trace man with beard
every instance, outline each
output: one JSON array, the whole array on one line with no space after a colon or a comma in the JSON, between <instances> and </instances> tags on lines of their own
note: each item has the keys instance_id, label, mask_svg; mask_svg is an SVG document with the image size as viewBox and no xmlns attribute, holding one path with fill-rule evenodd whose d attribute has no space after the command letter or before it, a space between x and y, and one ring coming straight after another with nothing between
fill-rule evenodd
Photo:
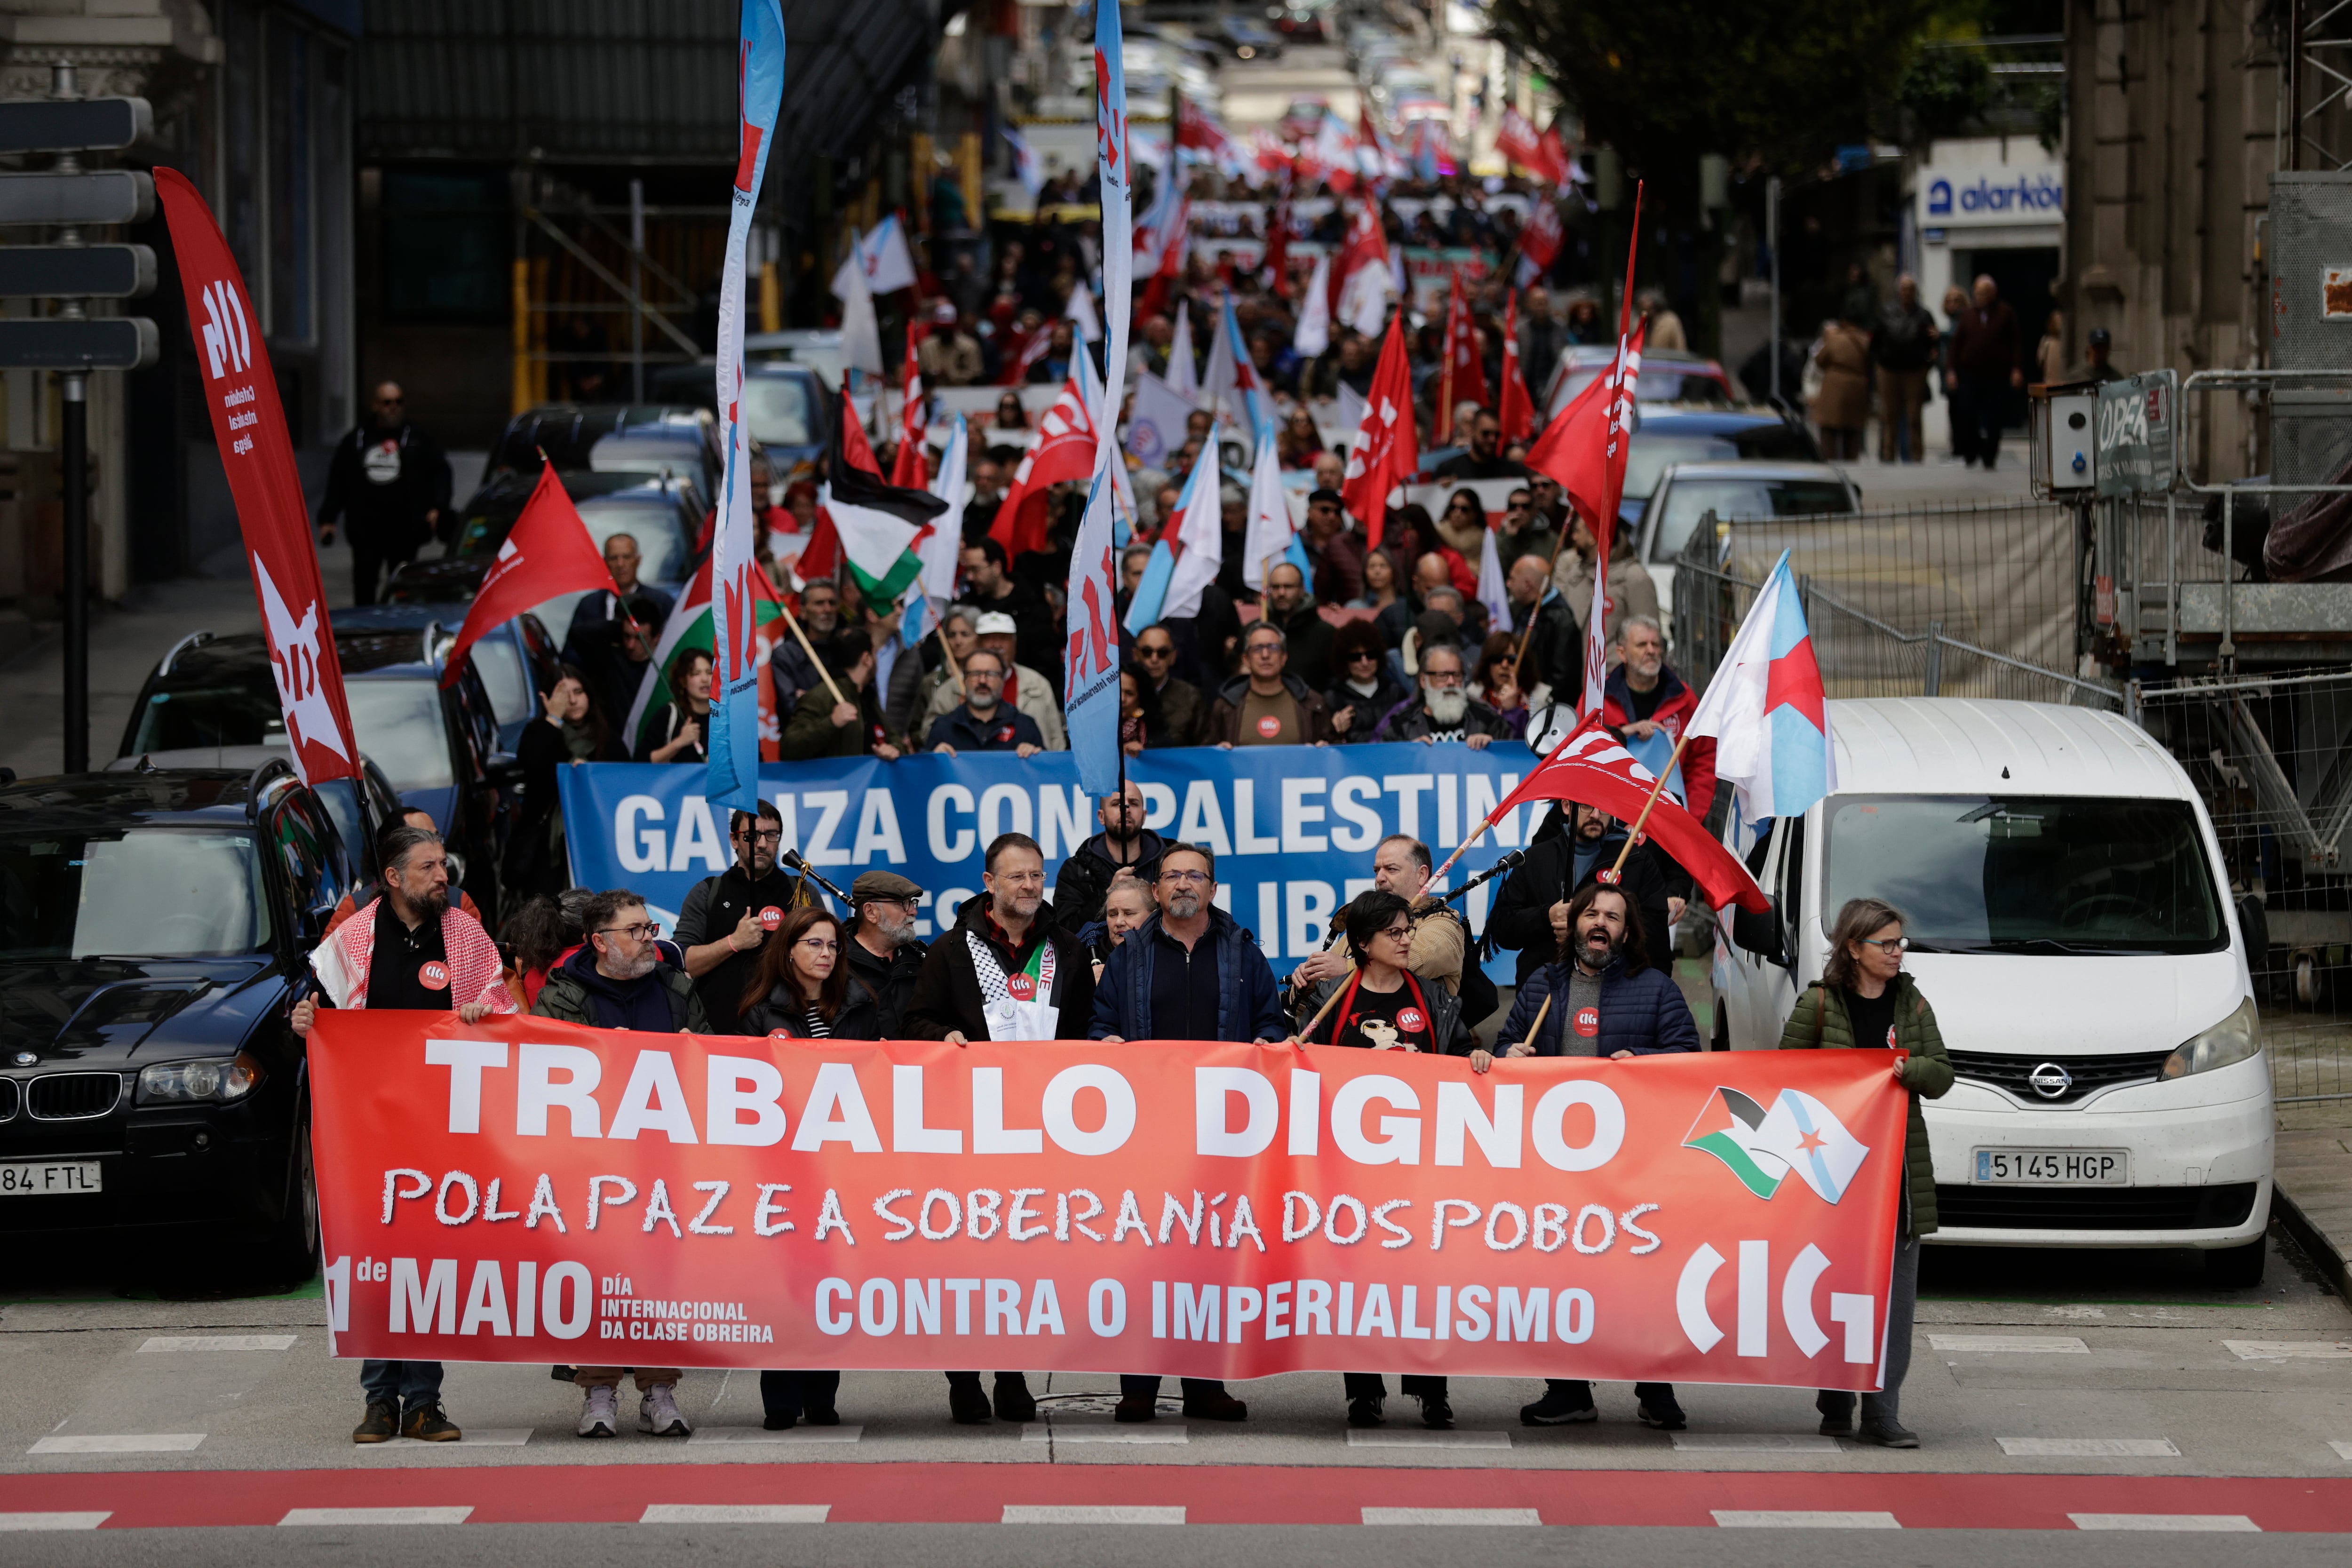
<instances>
[{"instance_id":1,"label":"man with beard","mask_svg":"<svg viewBox=\"0 0 2352 1568\"><path fill-rule=\"evenodd\" d=\"M1464 687L1464 662L1460 648L1450 644L1435 644L1420 652L1420 699L1391 712L1372 737L1375 742L1462 742L1473 749L1484 749L1496 739L1516 739L1510 721L1488 705L1469 697Z\"/></svg>"},{"instance_id":2,"label":"man with beard","mask_svg":"<svg viewBox=\"0 0 2352 1568\"><path fill-rule=\"evenodd\" d=\"M1216 889L1212 850L1177 842L1161 852L1154 892L1160 910L1111 951L1094 998L1090 1034L1109 1045L1131 1040L1251 1040L1262 1045L1283 1039L1288 1031L1273 973L1252 935L1213 903ZM1228 1394L1221 1379L1182 1378L1183 1415L1192 1418L1238 1422L1246 1418L1246 1404ZM1155 1419L1160 1376L1124 1374L1113 1420L1124 1424ZM1139 791L1133 805L1139 816Z\"/></svg>"},{"instance_id":3,"label":"man with beard","mask_svg":"<svg viewBox=\"0 0 2352 1568\"><path fill-rule=\"evenodd\" d=\"M1496 947L1519 951L1516 984L1522 985L1549 959L1564 935L1567 912L1574 893L1615 868L1625 842L1625 829L1613 816L1593 805L1562 802L1556 805L1532 837L1526 860L1508 876L1495 903L1486 930ZM1647 950L1659 955L1669 952L1671 926L1680 918L1690 889L1686 876L1645 838L1626 857L1618 884L1633 907Z\"/></svg>"},{"instance_id":4,"label":"man with beard","mask_svg":"<svg viewBox=\"0 0 2352 1568\"><path fill-rule=\"evenodd\" d=\"M905 1013L928 950L916 933L916 911L923 894L919 885L887 869L862 872L852 884L850 904L856 921L844 951L853 975L876 997L881 1015L881 1038L900 1038Z\"/></svg>"},{"instance_id":5,"label":"man with beard","mask_svg":"<svg viewBox=\"0 0 2352 1568\"><path fill-rule=\"evenodd\" d=\"M476 918L449 905L447 858L437 834L404 823L381 834L375 857L382 891L368 918L350 918L331 932L320 952L341 973L332 980L320 972L331 994L304 997L293 1009L289 1025L299 1037L308 1038L320 1006L447 1012L455 1002L457 1021L471 1026L488 1014L517 1010L504 981L498 948ZM366 1359L360 1369L366 1409L352 1437L358 1444L383 1443L398 1435L430 1442L457 1441L463 1434L441 1409L442 1363Z\"/></svg>"},{"instance_id":6,"label":"man with beard","mask_svg":"<svg viewBox=\"0 0 2352 1568\"><path fill-rule=\"evenodd\" d=\"M802 592L798 619L819 659L838 676L843 670L837 645L842 629L838 587L830 579L820 578L807 584ZM795 638L788 637L777 645L770 657L778 712L789 713L803 692L824 685L817 666Z\"/></svg>"},{"instance_id":7,"label":"man with beard","mask_svg":"<svg viewBox=\"0 0 2352 1568\"><path fill-rule=\"evenodd\" d=\"M1075 937L1083 927L1104 919L1105 898L1113 877L1122 868L1132 870L1144 883L1156 883L1164 843L1160 836L1143 827L1145 807L1139 784L1129 780L1121 794L1103 797L1097 810L1103 831L1088 838L1065 863L1055 879L1052 918L1057 929Z\"/></svg>"},{"instance_id":8,"label":"man with beard","mask_svg":"<svg viewBox=\"0 0 2352 1568\"><path fill-rule=\"evenodd\" d=\"M1023 1042L1086 1038L1094 1013L1095 984L1089 954L1076 940L1058 934L1041 918L1045 884L1043 848L1027 835L1008 832L990 842L983 859L983 892L962 902L954 928L932 943L919 971L905 1017L908 1036L964 1046L974 1040ZM949 1373L950 1415L958 1424L985 1424L991 1417L991 1403L975 1371ZM1035 1419L1036 1405L1021 1371L996 1373L993 1414L1003 1421L1025 1422Z\"/></svg>"},{"instance_id":9,"label":"man with beard","mask_svg":"<svg viewBox=\"0 0 2352 1568\"><path fill-rule=\"evenodd\" d=\"M684 951L684 967L706 1012L723 1029L732 1027L759 963L761 950L792 907L806 900L793 877L776 867L782 833L781 813L772 801L761 800L757 814L731 812L730 831L736 864L723 874L705 879L689 890L679 911L676 939Z\"/></svg>"},{"instance_id":10,"label":"man with beard","mask_svg":"<svg viewBox=\"0 0 2352 1568\"><path fill-rule=\"evenodd\" d=\"M657 947L658 924L649 920L642 897L627 889L611 889L591 899L582 915L585 942L551 973L532 1009L532 1015L593 1027L663 1034L715 1032L686 972L666 962ZM688 1436L692 1427L675 1402L679 1369L639 1364L633 1371L639 1399L638 1430L656 1436ZM617 1436L620 1366L576 1366L572 1380L584 1393L576 1431L583 1439Z\"/></svg>"},{"instance_id":11,"label":"man with beard","mask_svg":"<svg viewBox=\"0 0 2352 1568\"><path fill-rule=\"evenodd\" d=\"M1621 1063L1659 1054L1698 1051L1701 1046L1695 1022L1679 988L1665 971L1651 965L1643 935L1622 889L1597 883L1580 889L1569 903L1564 921L1570 937L1558 947L1560 957L1521 982L1510 1015L1497 1034L1496 1055L1507 1058L1535 1056L1599 1057ZM1555 1426L1597 1420L1589 1381L1551 1379L1542 1398L1521 1408L1521 1421L1528 1426ZM1647 1427L1681 1431L1687 1423L1670 1383L1636 1384L1637 1419ZM1485 1072L1494 1059L1483 1052L1472 1055L1473 1070Z\"/></svg>"}]
</instances>

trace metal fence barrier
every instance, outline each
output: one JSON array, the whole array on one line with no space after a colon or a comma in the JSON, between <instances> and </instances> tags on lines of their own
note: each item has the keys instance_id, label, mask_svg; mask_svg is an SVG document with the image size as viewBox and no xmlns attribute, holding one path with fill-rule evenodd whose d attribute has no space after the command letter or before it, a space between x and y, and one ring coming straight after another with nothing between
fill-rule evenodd
<instances>
[{"instance_id":1,"label":"metal fence barrier","mask_svg":"<svg viewBox=\"0 0 2352 1568\"><path fill-rule=\"evenodd\" d=\"M2142 688L2136 696L2139 721L2181 763L2195 783L2219 837L2248 952L2277 1097L2283 1102L2352 1099L2352 670L2338 668L2257 679L2194 679Z\"/></svg>"}]
</instances>

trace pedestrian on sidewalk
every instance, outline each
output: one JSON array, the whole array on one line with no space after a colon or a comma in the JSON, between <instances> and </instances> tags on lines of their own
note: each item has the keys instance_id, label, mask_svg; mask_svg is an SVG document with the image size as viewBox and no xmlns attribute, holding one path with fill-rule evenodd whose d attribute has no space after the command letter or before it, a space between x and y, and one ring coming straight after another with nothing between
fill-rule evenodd
<instances>
[{"instance_id":1,"label":"pedestrian on sidewalk","mask_svg":"<svg viewBox=\"0 0 2352 1568\"><path fill-rule=\"evenodd\" d=\"M1967 393L1960 381L1953 354L1958 329L1969 306L1967 292L1956 285L1948 289L1941 304L1947 321L1938 344L1938 371L1945 394L1950 450L1948 459L1968 466L1973 462L1976 447L1975 427Z\"/></svg>"},{"instance_id":2,"label":"pedestrian on sidewalk","mask_svg":"<svg viewBox=\"0 0 2352 1568\"><path fill-rule=\"evenodd\" d=\"M683 969L666 961L658 948L659 924L650 920L642 896L625 889L596 894L583 914L587 943L551 973L532 1010L533 1015L593 1027L670 1034L682 1030L698 1035L713 1032L693 983ZM680 1369L638 1365L633 1372L640 1399L638 1430L660 1436L689 1436L692 1426L675 1404ZM583 1438L611 1438L619 1433L617 1389L625 1369L618 1366L578 1366L572 1380L583 1391L583 1410L575 1430Z\"/></svg>"},{"instance_id":3,"label":"pedestrian on sidewalk","mask_svg":"<svg viewBox=\"0 0 2352 1568\"><path fill-rule=\"evenodd\" d=\"M1923 407L1927 393L1927 372L1936 362L1939 334L1933 316L1919 301L1916 279L1907 272L1898 279L1896 301L1883 308L1871 340L1880 407L1880 462L1921 462L1924 452Z\"/></svg>"},{"instance_id":4,"label":"pedestrian on sidewalk","mask_svg":"<svg viewBox=\"0 0 2352 1568\"><path fill-rule=\"evenodd\" d=\"M1973 428L1973 459L1990 470L1997 466L1999 447L2013 394L2024 386L2024 359L2019 322L2012 308L1999 298L1997 286L1990 275L1979 275L1974 281L1972 301L1959 316L1954 333L1953 365L1967 400Z\"/></svg>"},{"instance_id":5,"label":"pedestrian on sidewalk","mask_svg":"<svg viewBox=\"0 0 2352 1568\"><path fill-rule=\"evenodd\" d=\"M1822 372L1821 389L1812 400L1811 413L1821 437L1824 457L1832 461L1853 461L1861 458L1871 399L1871 345L1865 324L1849 320L1825 321L1813 361Z\"/></svg>"},{"instance_id":6,"label":"pedestrian on sidewalk","mask_svg":"<svg viewBox=\"0 0 2352 1568\"><path fill-rule=\"evenodd\" d=\"M1921 1100L1943 1097L1956 1078L1932 1009L1902 963L1906 946L1901 912L1881 900L1864 898L1849 900L1837 915L1823 975L1800 998L1784 1028L1780 1048L1886 1049L1908 1052L1893 1072L1910 1095L1905 1151L1906 1178L1898 1219L1886 1322L1885 1378L1880 1392L1860 1395L1860 1439L1891 1448L1917 1448L1920 1438L1898 1420L1900 1390L1910 1360L1921 1238L1938 1228L1935 1178ZM1854 1436L1856 1395L1849 1391L1822 1391L1816 1396L1822 1435Z\"/></svg>"},{"instance_id":7,"label":"pedestrian on sidewalk","mask_svg":"<svg viewBox=\"0 0 2352 1568\"><path fill-rule=\"evenodd\" d=\"M327 1007L447 1011L455 1003L457 1021L471 1026L491 1012L512 1013L516 1007L504 982L498 947L477 919L450 904L447 856L437 834L404 823L380 835L374 858L382 888L368 917L348 919L328 937L351 980L340 1001L328 997ZM442 1362L364 1359L360 1372L366 1402L362 1420L352 1434L354 1444L380 1444L398 1436L428 1442L457 1441L463 1434L441 1408ZM308 1038L322 1003L312 995L295 1005L289 1024L297 1037Z\"/></svg>"},{"instance_id":8,"label":"pedestrian on sidewalk","mask_svg":"<svg viewBox=\"0 0 2352 1568\"><path fill-rule=\"evenodd\" d=\"M437 445L407 418L402 387L389 380L374 388L368 415L334 447L318 520L321 545L332 545L338 518L351 532L354 605L374 604L381 578L414 559L420 546L435 534L450 507L453 480L448 461Z\"/></svg>"}]
</instances>

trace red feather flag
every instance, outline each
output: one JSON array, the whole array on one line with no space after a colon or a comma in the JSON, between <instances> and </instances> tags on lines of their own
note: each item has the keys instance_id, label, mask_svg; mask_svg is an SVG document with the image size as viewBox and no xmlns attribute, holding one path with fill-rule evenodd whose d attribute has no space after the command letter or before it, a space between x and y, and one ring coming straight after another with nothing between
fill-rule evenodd
<instances>
[{"instance_id":1,"label":"red feather flag","mask_svg":"<svg viewBox=\"0 0 2352 1568\"><path fill-rule=\"evenodd\" d=\"M1652 804L1656 780L1604 726L1596 713L1563 740L1496 808L1489 820L1497 819L1517 804L1538 801L1569 801L1592 805L1632 826L1648 809L1643 829L1702 889L1711 907L1719 910L1732 904L1755 912L1768 912L1770 903L1744 864L1670 795L1659 792Z\"/></svg>"},{"instance_id":2,"label":"red feather flag","mask_svg":"<svg viewBox=\"0 0 2352 1568\"><path fill-rule=\"evenodd\" d=\"M1391 313L1361 422L1350 443L1342 489L1344 505L1364 528L1367 549L1376 548L1381 541L1388 494L1418 469L1419 458L1402 310Z\"/></svg>"},{"instance_id":3,"label":"red feather flag","mask_svg":"<svg viewBox=\"0 0 2352 1568\"><path fill-rule=\"evenodd\" d=\"M551 464L544 461L541 478L488 568L445 661L440 685L454 686L464 669L467 648L490 630L562 593L607 591L622 597L602 553Z\"/></svg>"},{"instance_id":4,"label":"red feather flag","mask_svg":"<svg viewBox=\"0 0 2352 1568\"><path fill-rule=\"evenodd\" d=\"M1516 327L1517 291L1512 291L1507 300L1502 345L1501 383L1497 417L1503 440L1508 442L1524 439L1534 428L1533 407L1521 366Z\"/></svg>"},{"instance_id":5,"label":"red feather flag","mask_svg":"<svg viewBox=\"0 0 2352 1568\"><path fill-rule=\"evenodd\" d=\"M989 534L1003 547L1008 560L1046 547L1049 528L1047 488L1056 482L1088 479L1094 474L1096 434L1077 377L1073 376L1038 423L1039 442L1022 460L1003 499Z\"/></svg>"}]
</instances>

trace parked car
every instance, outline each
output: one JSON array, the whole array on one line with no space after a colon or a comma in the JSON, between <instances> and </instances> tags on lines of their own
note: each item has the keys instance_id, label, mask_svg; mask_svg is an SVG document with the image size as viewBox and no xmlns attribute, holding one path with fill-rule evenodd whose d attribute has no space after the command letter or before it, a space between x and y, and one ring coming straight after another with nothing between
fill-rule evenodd
<instances>
[{"instance_id":1,"label":"parked car","mask_svg":"<svg viewBox=\"0 0 2352 1568\"><path fill-rule=\"evenodd\" d=\"M319 1255L304 1051L288 1019L310 983L306 957L349 885L345 854L327 808L280 756L250 770L153 769L29 779L0 786L0 988L9 1002L0 1012L0 1233L17 1238L82 1232L105 1237L110 1258L130 1258L160 1243L188 1243L193 1258L281 1289L312 1277Z\"/></svg>"},{"instance_id":2,"label":"parked car","mask_svg":"<svg viewBox=\"0 0 2352 1568\"><path fill-rule=\"evenodd\" d=\"M1717 1049L1773 1049L1803 989L1823 972L1829 929L1846 900L1873 895L1906 911L1906 965L1933 1007L1958 1081L1944 1098L1925 1103L1941 1224L1930 1245L2200 1249L2209 1284L2242 1289L2261 1282L2273 1177L2273 1092L2242 938L2227 897L2228 873L2212 825L2188 773L2137 725L2105 710L2013 701L1926 698L1830 701L1838 789L1800 816L1781 816L1752 849L1737 822L1727 832L1773 900L1769 913L1739 912L1718 934L1712 972Z\"/></svg>"},{"instance_id":3,"label":"parked car","mask_svg":"<svg viewBox=\"0 0 2352 1568\"><path fill-rule=\"evenodd\" d=\"M370 874L365 863L369 849L383 829L398 821L404 806L381 766L362 752L359 777L320 780L310 786L335 827L339 852L346 857L339 873L345 882L362 880ZM147 752L117 757L106 763L102 771L111 773L146 769L225 769L247 773L273 761L289 760L288 749L282 744L215 746Z\"/></svg>"},{"instance_id":4,"label":"parked car","mask_svg":"<svg viewBox=\"0 0 2352 1568\"><path fill-rule=\"evenodd\" d=\"M1758 461L1819 463L1822 454L1806 424L1773 409L1756 406L1727 407L1711 405L1656 405L1637 403L1633 432L1629 440L1624 489L1620 507L1620 527L1637 527L1648 500L1667 468L1688 463Z\"/></svg>"},{"instance_id":5,"label":"parked car","mask_svg":"<svg viewBox=\"0 0 2352 1568\"><path fill-rule=\"evenodd\" d=\"M494 469L461 508L450 539L450 553L486 557L496 554L540 482L541 471L535 468L527 472ZM599 472L586 468L559 468L557 477L573 503L644 483L644 476L631 472Z\"/></svg>"},{"instance_id":6,"label":"parked car","mask_svg":"<svg viewBox=\"0 0 2352 1568\"><path fill-rule=\"evenodd\" d=\"M415 630L337 629L336 647L353 728L362 752L375 760L404 806L426 810L464 867L456 879L489 919L496 920L502 777L508 769L488 694L470 658L459 679L446 690L438 684L455 621ZM267 646L259 633L209 637L174 649L146 680L131 711L118 754L132 758L219 746L285 745L284 720Z\"/></svg>"},{"instance_id":7,"label":"parked car","mask_svg":"<svg viewBox=\"0 0 2352 1568\"><path fill-rule=\"evenodd\" d=\"M512 417L492 451L486 477L502 472L523 476L535 484L541 469L541 453L562 471L583 470L643 476L668 474L691 480L706 507L718 493L724 465L714 416L709 408L689 403L646 405L558 404L538 406Z\"/></svg>"},{"instance_id":8,"label":"parked car","mask_svg":"<svg viewBox=\"0 0 2352 1568\"><path fill-rule=\"evenodd\" d=\"M528 721L543 714L542 700L558 680L558 645L537 613L527 612L492 629L471 646L471 662L483 685L499 728L499 750L513 752ZM448 628L462 626L463 614L453 615L446 604L420 598L335 611L337 630L417 630L437 624Z\"/></svg>"},{"instance_id":9,"label":"parked car","mask_svg":"<svg viewBox=\"0 0 2352 1568\"><path fill-rule=\"evenodd\" d=\"M1638 403L1700 405L1729 407L1742 402L1718 361L1682 351L1644 349L1634 390ZM1614 344L1568 344L1549 374L1543 405L1554 418L1586 387L1606 372L1615 360Z\"/></svg>"},{"instance_id":10,"label":"parked car","mask_svg":"<svg viewBox=\"0 0 2352 1568\"><path fill-rule=\"evenodd\" d=\"M1861 493L1843 469L1826 463L1756 462L1680 462L1663 469L1637 522L1640 557L1656 586L1661 608L1671 606L1676 563L1702 519L1711 514L1719 524L1746 520L1856 513L1861 510Z\"/></svg>"}]
</instances>

